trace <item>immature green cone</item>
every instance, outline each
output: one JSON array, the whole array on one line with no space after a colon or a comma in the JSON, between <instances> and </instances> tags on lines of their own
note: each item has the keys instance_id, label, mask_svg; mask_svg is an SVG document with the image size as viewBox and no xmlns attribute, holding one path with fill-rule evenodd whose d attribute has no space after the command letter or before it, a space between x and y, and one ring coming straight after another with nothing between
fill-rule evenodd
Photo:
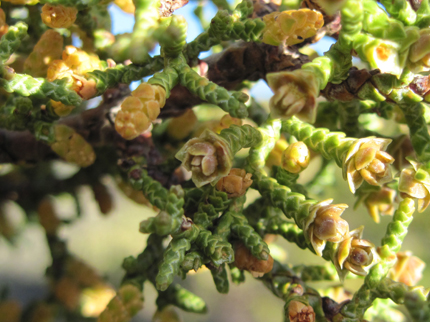
<instances>
[{"instance_id":1,"label":"immature green cone","mask_svg":"<svg viewBox=\"0 0 430 322\"><path fill-rule=\"evenodd\" d=\"M378 224L380 220L380 215L387 215L392 216L395 210L394 207L394 199L396 195L396 190L386 187L382 187L382 189L378 191L370 193L364 200L364 204L373 220Z\"/></svg>"},{"instance_id":2,"label":"immature green cone","mask_svg":"<svg viewBox=\"0 0 430 322\"><path fill-rule=\"evenodd\" d=\"M282 168L287 171L295 174L300 172L307 168L309 164L310 158L310 152L305 143L301 142L295 142L288 147L282 154Z\"/></svg>"},{"instance_id":3,"label":"immature green cone","mask_svg":"<svg viewBox=\"0 0 430 322\"><path fill-rule=\"evenodd\" d=\"M324 250L327 241L335 243L338 243L342 241L346 238L349 231L349 226L348 222L340 217L348 205L344 204L331 204L334 199L328 199L318 203L310 208L309 215L305 224L304 231L306 236L311 243L317 255L322 257L322 251Z\"/></svg>"},{"instance_id":4,"label":"immature green cone","mask_svg":"<svg viewBox=\"0 0 430 322\"><path fill-rule=\"evenodd\" d=\"M362 236L364 225L352 231L350 231L346 239L342 242L339 245L336 252L334 262L336 269L341 279L343 279L347 272L349 271L357 275L365 276L369 268L375 263L377 256L374 246L370 241L361 238Z\"/></svg>"},{"instance_id":5,"label":"immature green cone","mask_svg":"<svg viewBox=\"0 0 430 322\"><path fill-rule=\"evenodd\" d=\"M387 153L384 152L391 141L390 139L374 138L370 137L368 138L358 139L350 148L344 160L343 172L344 178L347 179L351 192L354 193L360 187L364 180L371 185L378 186L382 185L392 180L392 174L389 165L394 162L394 158Z\"/></svg>"},{"instance_id":6,"label":"immature green cone","mask_svg":"<svg viewBox=\"0 0 430 322\"><path fill-rule=\"evenodd\" d=\"M286 119L295 115L300 119L307 122L314 123L316 116L316 100L319 94L319 85L314 73L300 69L289 72L280 72L267 74L267 81L274 94L269 103L272 117Z\"/></svg>"},{"instance_id":7,"label":"immature green cone","mask_svg":"<svg viewBox=\"0 0 430 322\"><path fill-rule=\"evenodd\" d=\"M430 203L430 176L428 172L424 169L422 165L410 159L408 161L412 164L412 168L407 168L403 169L400 175L399 185L398 189L403 197L409 197L418 200L418 212L421 213L427 208Z\"/></svg>"},{"instance_id":8,"label":"immature green cone","mask_svg":"<svg viewBox=\"0 0 430 322\"><path fill-rule=\"evenodd\" d=\"M415 286L419 281L422 277L422 272L426 265L422 260L415 256L412 256L411 252L405 251L407 252L399 252L396 254L397 260L395 265L390 269L389 276L392 280L403 283L409 286Z\"/></svg>"},{"instance_id":9,"label":"immature green cone","mask_svg":"<svg viewBox=\"0 0 430 322\"><path fill-rule=\"evenodd\" d=\"M315 322L316 316L312 306L303 304L302 302L296 301L294 300L289 303L288 308L288 313L289 321L292 322Z\"/></svg>"},{"instance_id":10,"label":"immature green cone","mask_svg":"<svg viewBox=\"0 0 430 322\"><path fill-rule=\"evenodd\" d=\"M303 42L307 38L314 36L324 23L323 17L320 12L305 8L295 10L291 10L280 12L273 12L264 16L263 19L266 25L265 29L263 31L263 37L262 41L267 44L278 46L285 43L288 47L289 46Z\"/></svg>"},{"instance_id":11,"label":"immature green cone","mask_svg":"<svg viewBox=\"0 0 430 322\"><path fill-rule=\"evenodd\" d=\"M222 177L227 175L231 169L233 156L229 145L225 139L210 130L205 130L200 136L199 138L194 138L188 141L180 150L176 155L176 157L188 171L192 171L192 179L196 186L200 187L208 183L214 184Z\"/></svg>"},{"instance_id":12,"label":"immature green cone","mask_svg":"<svg viewBox=\"0 0 430 322\"><path fill-rule=\"evenodd\" d=\"M252 174L246 172L244 169L232 168L228 175L222 178L218 181L216 185L216 189L220 191L226 192L229 198L235 198L244 195L249 187L250 187L253 181L251 180Z\"/></svg>"}]
</instances>

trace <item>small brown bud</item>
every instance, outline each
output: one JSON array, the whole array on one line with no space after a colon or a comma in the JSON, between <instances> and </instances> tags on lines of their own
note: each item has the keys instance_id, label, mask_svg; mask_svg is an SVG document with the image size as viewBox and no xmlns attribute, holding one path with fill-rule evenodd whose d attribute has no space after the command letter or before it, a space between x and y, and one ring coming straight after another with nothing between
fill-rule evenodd
<instances>
[{"instance_id":1,"label":"small brown bud","mask_svg":"<svg viewBox=\"0 0 430 322\"><path fill-rule=\"evenodd\" d=\"M288 309L289 320L292 322L314 322L315 320L315 313L312 307L308 305L308 306L298 301L297 301L292 300L289 304Z\"/></svg>"},{"instance_id":2,"label":"small brown bud","mask_svg":"<svg viewBox=\"0 0 430 322\"><path fill-rule=\"evenodd\" d=\"M103 183L99 182L91 186L94 194L94 197L97 202L99 206L100 212L103 214L107 214L112 210L113 204L112 196L107 188Z\"/></svg>"},{"instance_id":3,"label":"small brown bud","mask_svg":"<svg viewBox=\"0 0 430 322\"><path fill-rule=\"evenodd\" d=\"M45 230L48 235L55 235L56 232L61 222L58 218L52 202L48 196L42 200L39 204L37 210L40 224Z\"/></svg>"},{"instance_id":4,"label":"small brown bud","mask_svg":"<svg viewBox=\"0 0 430 322\"><path fill-rule=\"evenodd\" d=\"M216 189L227 193L229 198L233 198L241 196L245 194L247 189L250 187L253 181L251 180L252 174L247 172L242 169L232 168L228 175L220 179L216 185Z\"/></svg>"},{"instance_id":5,"label":"small brown bud","mask_svg":"<svg viewBox=\"0 0 430 322\"><path fill-rule=\"evenodd\" d=\"M298 173L306 169L309 164L310 158L310 152L305 143L301 142L295 142L288 147L282 154L282 168L292 173Z\"/></svg>"},{"instance_id":6,"label":"small brown bud","mask_svg":"<svg viewBox=\"0 0 430 322\"><path fill-rule=\"evenodd\" d=\"M235 263L236 267L240 269L249 271L254 277L260 277L272 270L274 261L272 257L268 254L268 260L260 260L252 255L248 248L243 244L238 244L235 248Z\"/></svg>"}]
</instances>

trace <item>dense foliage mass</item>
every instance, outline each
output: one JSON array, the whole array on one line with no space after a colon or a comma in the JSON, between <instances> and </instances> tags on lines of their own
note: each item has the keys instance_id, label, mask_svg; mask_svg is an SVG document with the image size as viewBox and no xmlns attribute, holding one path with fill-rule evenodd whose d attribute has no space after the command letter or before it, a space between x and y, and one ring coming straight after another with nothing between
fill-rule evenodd
<instances>
[{"instance_id":1,"label":"dense foliage mass","mask_svg":"<svg viewBox=\"0 0 430 322\"><path fill-rule=\"evenodd\" d=\"M219 293L229 292L229 280L240 285L248 272L284 302L285 321L391 321L396 311L396 320L430 321L428 289L417 286L425 262L400 248L416 212L423 212L430 203L430 136L428 131L430 91L430 0L242 0L233 5L224 0L212 0L219 10L210 22L205 21L203 0L194 12L205 30L192 41L186 42L187 20L173 11L187 4L188 0L115 0L115 5L136 17L132 34L111 35L110 0L2 0L0 12L0 102L0 177L0 205L13 201L21 207L30 219L36 217L45 231L53 262L46 274L51 286L49 296L21 311L16 301L3 297L0 303L0 321L70 321L129 322L143 307L143 286L150 282L158 291L154 321L180 321L172 306L194 313L206 313L205 301L173 281L176 275L186 278L188 271L208 268ZM69 252L58 228L64 223L57 215L52 199L63 192L75 196L79 186L90 185L103 215L112 210L111 196L102 178L110 176L130 199L159 212L135 228L149 235L146 247L136 258L125 253L123 282L116 292L87 264ZM364 226L353 227L341 216L349 205L314 199L317 191L333 184L333 168L342 168L343 176L359 203L363 203L376 223L382 214L393 217L379 246L364 238ZM270 239L275 234L327 261L327 265L286 265L270 255ZM350 278L362 278L362 286L353 294L330 287L321 291L308 286L309 282L344 280ZM258 79L264 79L274 92L267 110L248 93ZM58 159L77 165L80 169L68 178L58 177L51 161ZM337 40L321 57L308 47L326 35ZM7 213L0 210L0 234L11 241L15 234ZM312 159L324 159L305 185L298 180ZM399 131L375 131L374 124L382 120ZM203 119L220 108L225 112L222 118ZM150 54L157 43L161 46L161 55ZM200 53L211 50L214 54L201 61ZM142 81L132 92L129 87L133 81ZM80 47L72 46L72 40L80 38Z\"/></svg>"}]
</instances>

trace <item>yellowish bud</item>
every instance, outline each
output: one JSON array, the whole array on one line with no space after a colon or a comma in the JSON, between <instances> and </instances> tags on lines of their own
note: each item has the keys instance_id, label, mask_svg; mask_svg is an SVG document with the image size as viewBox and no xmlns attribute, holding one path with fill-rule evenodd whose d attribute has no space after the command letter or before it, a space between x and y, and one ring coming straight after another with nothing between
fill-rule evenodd
<instances>
[{"instance_id":1,"label":"yellowish bud","mask_svg":"<svg viewBox=\"0 0 430 322\"><path fill-rule=\"evenodd\" d=\"M303 42L307 38L314 36L324 23L323 17L320 12L304 8L303 9L283 11L284 12L274 12L264 16L263 19L266 25L265 29L263 32L263 37L262 41L265 43L276 46L284 43L289 46Z\"/></svg>"},{"instance_id":2,"label":"yellowish bud","mask_svg":"<svg viewBox=\"0 0 430 322\"><path fill-rule=\"evenodd\" d=\"M77 133L71 128L65 125L55 125L55 134L56 140L51 146L52 150L67 161L74 163L82 167L86 167L94 163L96 156L92 147L82 136Z\"/></svg>"},{"instance_id":3,"label":"yellowish bud","mask_svg":"<svg viewBox=\"0 0 430 322\"><path fill-rule=\"evenodd\" d=\"M44 32L34 47L32 51L25 61L24 66L24 70L31 75L35 77L46 77L47 71L50 63L56 59L60 59L63 48L63 37L59 33L52 29L48 29L48 30Z\"/></svg>"},{"instance_id":4,"label":"yellowish bud","mask_svg":"<svg viewBox=\"0 0 430 322\"><path fill-rule=\"evenodd\" d=\"M292 173L298 173L306 169L309 164L310 158L310 152L305 143L301 142L295 142L288 147L282 154L282 168Z\"/></svg>"},{"instance_id":5,"label":"yellowish bud","mask_svg":"<svg viewBox=\"0 0 430 322\"><path fill-rule=\"evenodd\" d=\"M73 7L67 7L60 5L55 5L45 4L42 8L42 14L41 12L42 21L48 26L52 28L69 28L75 21L77 16L78 10Z\"/></svg>"},{"instance_id":6,"label":"yellowish bud","mask_svg":"<svg viewBox=\"0 0 430 322\"><path fill-rule=\"evenodd\" d=\"M178 117L172 118L169 123L167 129L167 134L172 138L176 140L180 140L184 139L190 135L194 128L197 122L197 118L195 114L192 109L188 109L185 113Z\"/></svg>"}]
</instances>

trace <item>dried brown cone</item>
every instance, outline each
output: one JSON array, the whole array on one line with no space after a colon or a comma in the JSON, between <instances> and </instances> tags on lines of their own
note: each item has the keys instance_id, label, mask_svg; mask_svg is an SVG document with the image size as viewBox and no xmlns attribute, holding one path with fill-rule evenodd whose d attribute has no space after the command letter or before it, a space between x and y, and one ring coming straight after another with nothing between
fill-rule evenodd
<instances>
[{"instance_id":1,"label":"dried brown cone","mask_svg":"<svg viewBox=\"0 0 430 322\"><path fill-rule=\"evenodd\" d=\"M426 264L422 260L415 256L412 256L411 252L405 251L407 252L399 252L396 254L397 260L395 264L391 269L389 273L389 276L392 280L403 283L409 286L414 286L421 280L422 276L422 272L424 269Z\"/></svg>"},{"instance_id":2,"label":"dried brown cone","mask_svg":"<svg viewBox=\"0 0 430 322\"><path fill-rule=\"evenodd\" d=\"M234 168L230 170L228 175L220 179L216 185L216 189L220 191L226 192L229 198L235 198L244 195L249 187L250 187L253 181L251 180L252 174L246 172L244 169Z\"/></svg>"},{"instance_id":3,"label":"dried brown cone","mask_svg":"<svg viewBox=\"0 0 430 322\"><path fill-rule=\"evenodd\" d=\"M358 139L350 148L344 160L343 172L344 178L347 179L351 192L354 193L361 185L365 181L374 186L380 186L391 181L392 179L392 174L389 166L394 162L394 158L385 151L388 145L391 141L390 139L374 138L370 137L368 138Z\"/></svg>"},{"instance_id":4,"label":"dried brown cone","mask_svg":"<svg viewBox=\"0 0 430 322\"><path fill-rule=\"evenodd\" d=\"M240 243L235 246L235 263L236 267L242 270L246 270L250 272L254 277L260 277L272 270L274 261L269 253L267 260L260 260L252 255L248 248L244 244Z\"/></svg>"},{"instance_id":5,"label":"dried brown cone","mask_svg":"<svg viewBox=\"0 0 430 322\"><path fill-rule=\"evenodd\" d=\"M288 309L288 313L289 321L292 322L314 322L315 320L315 313L313 309L310 305L306 305L301 302L292 300L289 304Z\"/></svg>"},{"instance_id":6,"label":"dried brown cone","mask_svg":"<svg viewBox=\"0 0 430 322\"><path fill-rule=\"evenodd\" d=\"M348 222L340 217L348 205L344 204L331 204L333 200L329 199L321 202L311 207L307 220L304 227L304 231L308 239L311 243L317 255L322 257L322 252L324 249L327 241L335 243L342 242L347 237L349 230L349 226Z\"/></svg>"}]
</instances>

